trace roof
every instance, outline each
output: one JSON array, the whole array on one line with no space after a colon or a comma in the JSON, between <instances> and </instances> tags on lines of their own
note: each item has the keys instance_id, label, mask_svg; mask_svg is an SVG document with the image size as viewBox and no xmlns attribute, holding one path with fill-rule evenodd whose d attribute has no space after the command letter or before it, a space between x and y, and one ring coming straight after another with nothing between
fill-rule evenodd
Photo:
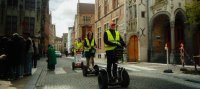
<instances>
[{"instance_id":1,"label":"roof","mask_svg":"<svg viewBox=\"0 0 200 89\"><path fill-rule=\"evenodd\" d=\"M95 12L94 13L95 9L95 5L94 4L86 3L78 3L79 7L79 13L84 14L94 14Z\"/></svg>"}]
</instances>

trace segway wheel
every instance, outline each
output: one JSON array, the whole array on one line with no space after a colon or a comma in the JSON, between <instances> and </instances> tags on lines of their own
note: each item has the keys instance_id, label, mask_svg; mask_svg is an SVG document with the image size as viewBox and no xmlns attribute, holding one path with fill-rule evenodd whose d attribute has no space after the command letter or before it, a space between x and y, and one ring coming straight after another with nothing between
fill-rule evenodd
<instances>
[{"instance_id":1,"label":"segway wheel","mask_svg":"<svg viewBox=\"0 0 200 89\"><path fill-rule=\"evenodd\" d=\"M75 68L75 64L76 63L72 62L72 70L76 69Z\"/></svg>"},{"instance_id":2,"label":"segway wheel","mask_svg":"<svg viewBox=\"0 0 200 89\"><path fill-rule=\"evenodd\" d=\"M123 70L122 71L122 76L121 74L122 80L121 79L122 83L121 81L121 87L126 88L129 86L130 80L128 73L125 69Z\"/></svg>"},{"instance_id":3,"label":"segway wheel","mask_svg":"<svg viewBox=\"0 0 200 89\"><path fill-rule=\"evenodd\" d=\"M98 76L98 80L99 88L102 89L107 89L108 87L108 76L106 70L102 69L102 71L101 69Z\"/></svg>"},{"instance_id":4,"label":"segway wheel","mask_svg":"<svg viewBox=\"0 0 200 89\"><path fill-rule=\"evenodd\" d=\"M87 67L85 66L83 66L82 73L83 71L83 76L87 77Z\"/></svg>"},{"instance_id":5,"label":"segway wheel","mask_svg":"<svg viewBox=\"0 0 200 89\"><path fill-rule=\"evenodd\" d=\"M99 73L99 69L98 65L95 65L94 67L96 77Z\"/></svg>"},{"instance_id":6,"label":"segway wheel","mask_svg":"<svg viewBox=\"0 0 200 89\"><path fill-rule=\"evenodd\" d=\"M81 69L85 68L84 67L84 65L82 61L81 63Z\"/></svg>"}]
</instances>

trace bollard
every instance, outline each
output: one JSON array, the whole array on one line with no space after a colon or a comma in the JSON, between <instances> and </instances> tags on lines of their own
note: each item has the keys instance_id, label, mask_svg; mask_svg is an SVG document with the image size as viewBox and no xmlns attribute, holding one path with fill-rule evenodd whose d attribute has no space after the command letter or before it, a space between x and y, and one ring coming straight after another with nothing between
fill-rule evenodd
<instances>
[{"instance_id":1,"label":"bollard","mask_svg":"<svg viewBox=\"0 0 200 89\"><path fill-rule=\"evenodd\" d=\"M167 62L167 67L168 67L165 71L164 69L164 73L173 73L171 69L169 67L169 56L167 43L166 42L165 47L166 52L167 58L166 56L167 60L166 58Z\"/></svg>"}]
</instances>

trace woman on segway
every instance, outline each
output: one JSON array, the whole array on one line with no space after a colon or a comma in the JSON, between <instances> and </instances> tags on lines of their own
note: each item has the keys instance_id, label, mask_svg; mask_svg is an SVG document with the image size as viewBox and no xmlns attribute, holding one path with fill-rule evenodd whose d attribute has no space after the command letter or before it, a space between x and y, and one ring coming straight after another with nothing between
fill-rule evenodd
<instances>
[{"instance_id":1,"label":"woman on segway","mask_svg":"<svg viewBox=\"0 0 200 89\"><path fill-rule=\"evenodd\" d=\"M87 67L88 69L90 65L90 61L91 59L92 67L94 67L94 58L96 50L96 48L95 50L96 46L95 39L93 37L93 33L90 31L89 31L86 38L84 40L84 47L85 55L87 63Z\"/></svg>"},{"instance_id":2,"label":"woman on segway","mask_svg":"<svg viewBox=\"0 0 200 89\"><path fill-rule=\"evenodd\" d=\"M120 47L122 48L126 46L126 45L120 35L118 31L115 30L115 26L116 26L114 22L113 24L112 20L109 25L110 27L110 29L106 30L104 33L104 39L105 47L107 58L107 70L110 84L112 82L116 82L117 78L117 64L116 64L118 61L117 55L116 57L115 55L117 51L116 50L115 52L116 48ZM111 71L112 69L112 73Z\"/></svg>"}]
</instances>

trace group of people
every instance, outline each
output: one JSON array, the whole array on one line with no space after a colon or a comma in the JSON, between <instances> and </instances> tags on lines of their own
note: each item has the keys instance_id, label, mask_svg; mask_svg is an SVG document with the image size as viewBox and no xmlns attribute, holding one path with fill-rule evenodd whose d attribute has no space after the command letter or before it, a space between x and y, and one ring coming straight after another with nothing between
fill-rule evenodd
<instances>
[{"instance_id":1,"label":"group of people","mask_svg":"<svg viewBox=\"0 0 200 89\"><path fill-rule=\"evenodd\" d=\"M19 35L18 33L14 33L14 34L7 36L2 36L0 39L0 75L1 78L10 79L12 80L15 79L23 78L23 76L28 76L32 75L32 70L33 66L35 69L37 65L37 61L39 58L39 53L38 49L35 44L34 40L32 40L29 33L23 33L23 35Z\"/></svg>"},{"instance_id":2,"label":"group of people","mask_svg":"<svg viewBox=\"0 0 200 89\"><path fill-rule=\"evenodd\" d=\"M126 45L122 38L121 37L118 31L116 31L115 26L116 28L116 24L115 23L111 21L109 25L110 26L108 30L107 28L104 33L104 38L105 48L107 59L107 69L108 75L110 79L109 81L111 82L116 80L117 78L117 65L118 59L119 59L117 55L116 55L118 50L115 49L122 48L122 49L127 46ZM86 60L87 66L89 69L90 63L91 61L91 65L94 66L94 58L96 50L95 50L97 47L94 39L93 34L90 30L87 34L87 36L84 40L84 46L83 44ZM75 44L75 51L80 51L81 47L81 44L82 42L80 38Z\"/></svg>"}]
</instances>

